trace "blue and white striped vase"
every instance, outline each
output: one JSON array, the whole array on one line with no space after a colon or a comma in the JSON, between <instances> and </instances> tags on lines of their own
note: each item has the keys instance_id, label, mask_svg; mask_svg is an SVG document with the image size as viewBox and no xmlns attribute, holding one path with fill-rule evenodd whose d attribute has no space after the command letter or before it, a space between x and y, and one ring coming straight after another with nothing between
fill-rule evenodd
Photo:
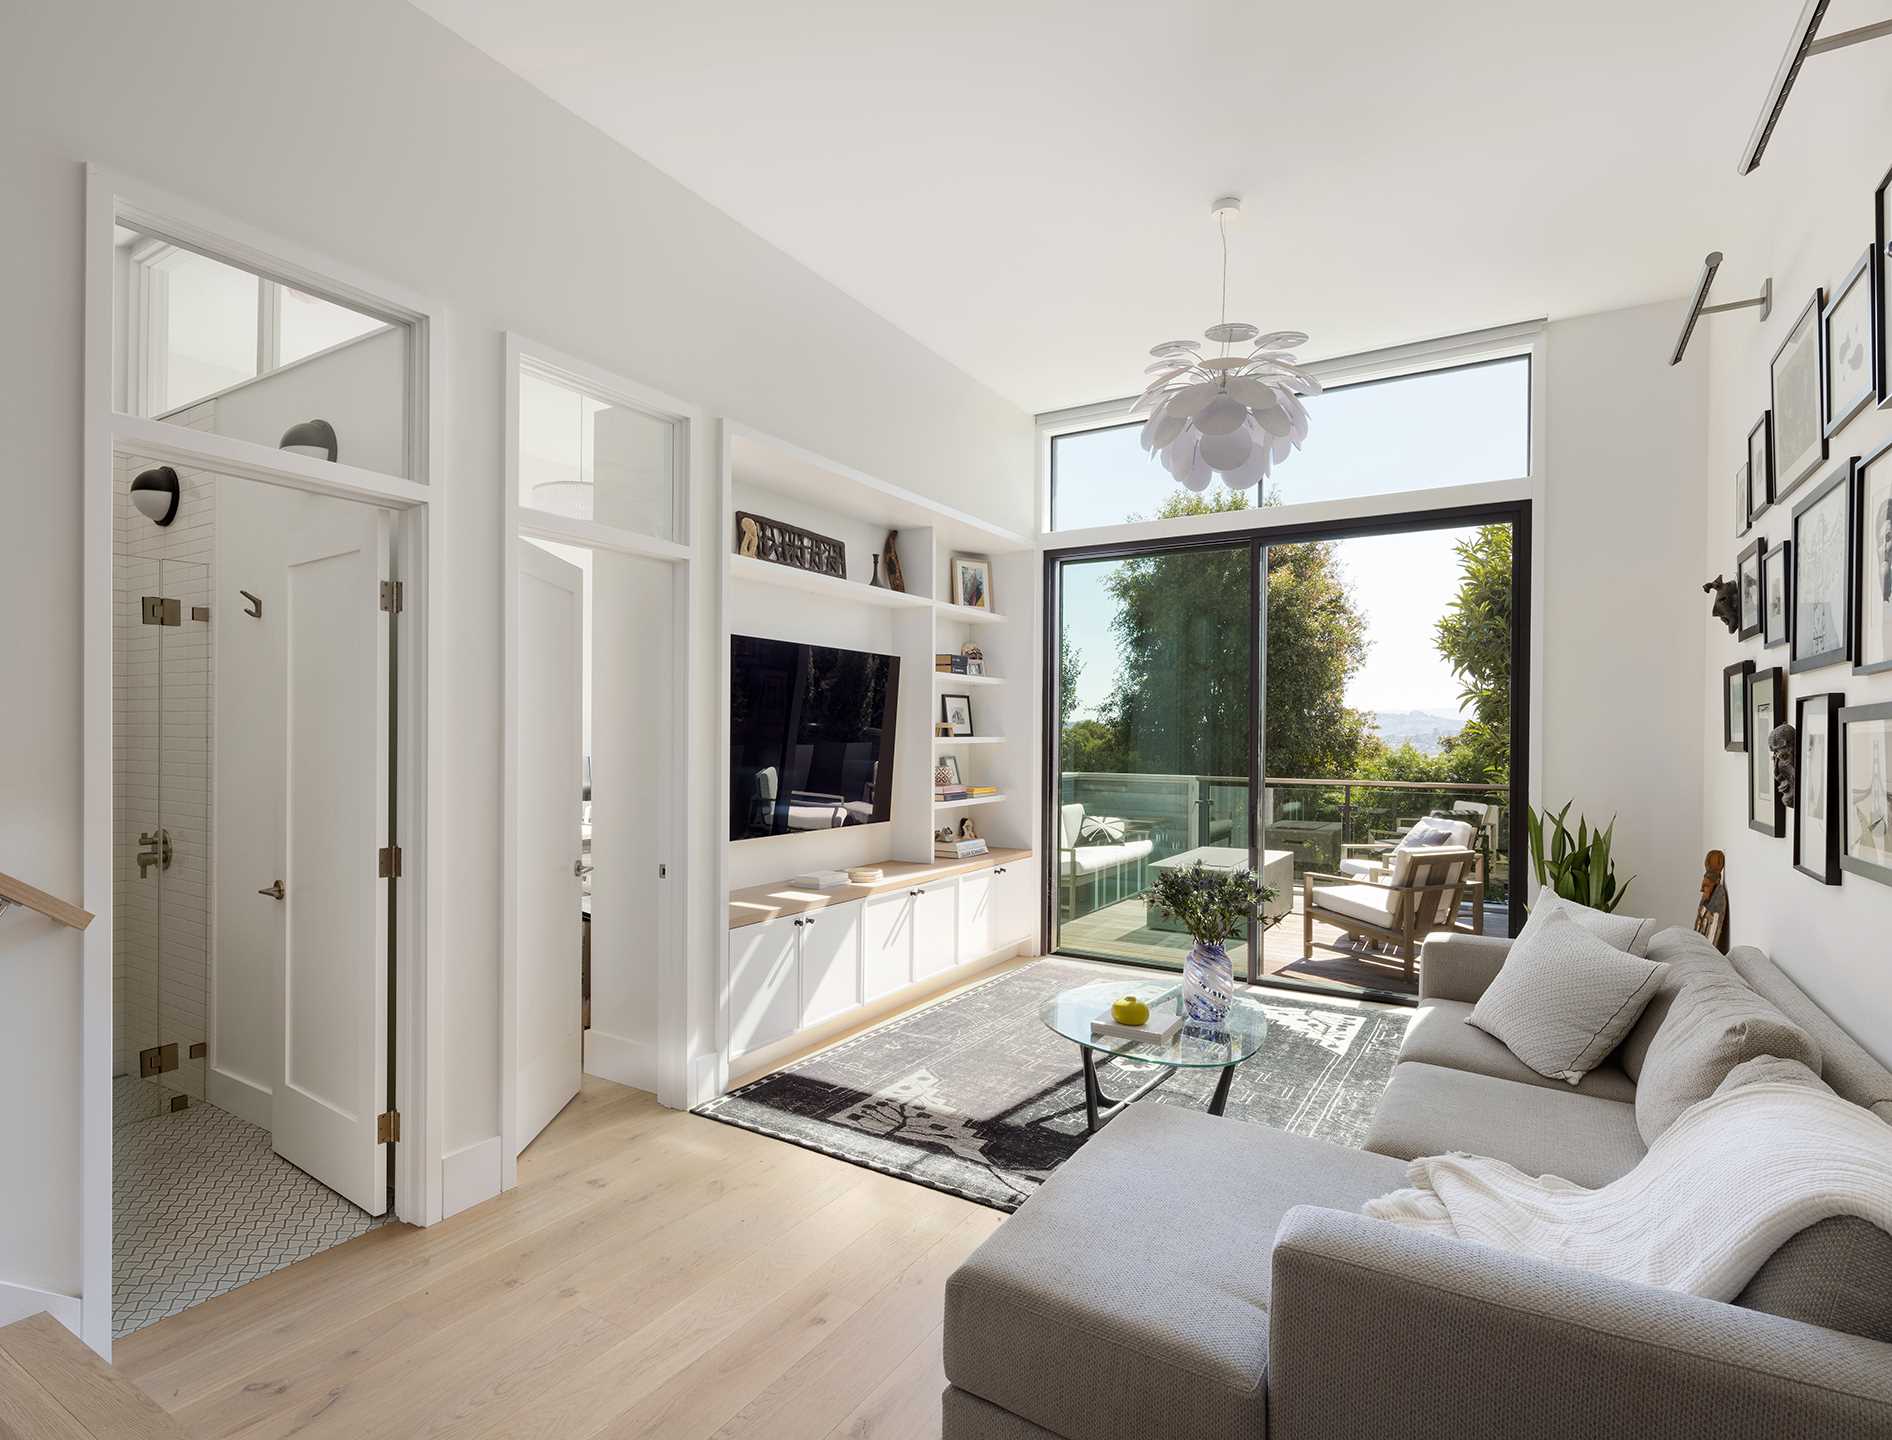
<instances>
[{"instance_id":1,"label":"blue and white striped vase","mask_svg":"<svg viewBox=\"0 0 1892 1440\"><path fill-rule=\"evenodd\" d=\"M1219 943L1196 941L1187 956L1184 969L1184 1001L1186 1015L1191 1022L1222 1028L1225 1024L1232 1000L1234 986L1232 963L1224 947Z\"/></svg>"}]
</instances>

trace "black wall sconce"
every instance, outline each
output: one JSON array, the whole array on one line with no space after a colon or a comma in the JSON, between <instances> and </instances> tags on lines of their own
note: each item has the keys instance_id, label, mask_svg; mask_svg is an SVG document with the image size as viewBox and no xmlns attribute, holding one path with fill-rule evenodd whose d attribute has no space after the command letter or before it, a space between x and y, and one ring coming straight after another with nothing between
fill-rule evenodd
<instances>
[{"instance_id":1,"label":"black wall sconce","mask_svg":"<svg viewBox=\"0 0 1892 1440\"><path fill-rule=\"evenodd\" d=\"M338 459L338 442L335 429L328 421L318 418L293 425L283 433L278 448L334 462Z\"/></svg>"},{"instance_id":2,"label":"black wall sconce","mask_svg":"<svg viewBox=\"0 0 1892 1440\"><path fill-rule=\"evenodd\" d=\"M139 511L160 527L169 526L175 518L179 507L181 490L179 479L174 468L167 466L159 466L140 472L131 483L129 492L132 503Z\"/></svg>"}]
</instances>

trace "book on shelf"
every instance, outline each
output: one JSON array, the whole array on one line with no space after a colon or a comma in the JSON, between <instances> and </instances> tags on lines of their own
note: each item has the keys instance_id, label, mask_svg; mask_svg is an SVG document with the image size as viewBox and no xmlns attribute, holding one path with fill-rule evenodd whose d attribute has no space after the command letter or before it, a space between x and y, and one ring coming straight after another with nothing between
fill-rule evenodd
<instances>
[{"instance_id":1,"label":"book on shelf","mask_svg":"<svg viewBox=\"0 0 1892 1440\"><path fill-rule=\"evenodd\" d=\"M966 658L960 655L936 654L935 670L942 673L963 674L967 673L967 663Z\"/></svg>"},{"instance_id":2,"label":"book on shelf","mask_svg":"<svg viewBox=\"0 0 1892 1440\"><path fill-rule=\"evenodd\" d=\"M951 842L935 841L935 858L957 860L971 858L988 853L988 843L984 838L975 837Z\"/></svg>"},{"instance_id":3,"label":"book on shelf","mask_svg":"<svg viewBox=\"0 0 1892 1440\"><path fill-rule=\"evenodd\" d=\"M967 798L998 795L1000 793L997 786L983 785L969 785L964 787Z\"/></svg>"},{"instance_id":4,"label":"book on shelf","mask_svg":"<svg viewBox=\"0 0 1892 1440\"><path fill-rule=\"evenodd\" d=\"M939 801L945 801L969 798L970 794L968 787L962 785L956 786L935 787L935 799Z\"/></svg>"}]
</instances>

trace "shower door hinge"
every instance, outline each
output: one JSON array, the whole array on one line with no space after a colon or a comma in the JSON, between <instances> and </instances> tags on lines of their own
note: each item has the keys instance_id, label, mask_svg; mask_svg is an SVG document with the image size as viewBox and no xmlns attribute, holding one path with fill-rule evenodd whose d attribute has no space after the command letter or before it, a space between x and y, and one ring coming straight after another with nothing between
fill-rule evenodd
<instances>
[{"instance_id":1,"label":"shower door hinge","mask_svg":"<svg viewBox=\"0 0 1892 1440\"><path fill-rule=\"evenodd\" d=\"M379 584L379 607L383 612L398 613L402 611L404 602L403 582L386 579Z\"/></svg>"},{"instance_id":2,"label":"shower door hinge","mask_svg":"<svg viewBox=\"0 0 1892 1440\"><path fill-rule=\"evenodd\" d=\"M380 847L378 854L378 878L399 878L402 874L402 854L401 847Z\"/></svg>"},{"instance_id":3,"label":"shower door hinge","mask_svg":"<svg viewBox=\"0 0 1892 1440\"><path fill-rule=\"evenodd\" d=\"M376 1123L376 1144L397 1143L401 1140L399 1111L387 1111L379 1114Z\"/></svg>"},{"instance_id":4,"label":"shower door hinge","mask_svg":"<svg viewBox=\"0 0 1892 1440\"><path fill-rule=\"evenodd\" d=\"M182 622L181 602L175 598L155 596L141 596L142 624L149 625L180 626Z\"/></svg>"},{"instance_id":5,"label":"shower door hinge","mask_svg":"<svg viewBox=\"0 0 1892 1440\"><path fill-rule=\"evenodd\" d=\"M179 1064L178 1045L174 1042L139 1051L140 1077L146 1078L178 1069Z\"/></svg>"}]
</instances>

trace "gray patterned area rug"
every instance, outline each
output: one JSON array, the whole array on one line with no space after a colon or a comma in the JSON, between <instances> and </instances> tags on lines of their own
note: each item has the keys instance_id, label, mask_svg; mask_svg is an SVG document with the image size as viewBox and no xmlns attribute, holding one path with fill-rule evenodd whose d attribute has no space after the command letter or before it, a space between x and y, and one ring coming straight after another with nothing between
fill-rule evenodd
<instances>
[{"instance_id":1,"label":"gray patterned area rug","mask_svg":"<svg viewBox=\"0 0 1892 1440\"><path fill-rule=\"evenodd\" d=\"M889 1022L714 1100L695 1112L1006 1211L1014 1210L1087 1139L1080 1052L1041 1023L1038 1008L1055 992L1109 976L1106 970L1047 958ZM1279 991L1250 991L1266 1008L1270 1029L1263 1051L1236 1070L1226 1117L1354 1146L1362 1143L1414 1012L1400 1007L1329 1002ZM1184 1070L1142 1102L1206 1108L1218 1073ZM1149 1070L1114 1061L1099 1069L1106 1094L1127 1093Z\"/></svg>"}]
</instances>

